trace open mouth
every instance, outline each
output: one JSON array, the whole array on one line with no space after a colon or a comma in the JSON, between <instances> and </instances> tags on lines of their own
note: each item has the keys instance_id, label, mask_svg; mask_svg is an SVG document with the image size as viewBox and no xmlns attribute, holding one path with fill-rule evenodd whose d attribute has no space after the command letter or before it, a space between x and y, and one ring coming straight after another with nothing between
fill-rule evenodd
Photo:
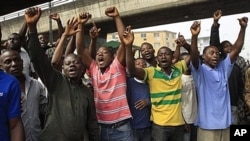
<instances>
[{"instance_id":1,"label":"open mouth","mask_svg":"<svg viewBox=\"0 0 250 141\"><path fill-rule=\"evenodd\" d=\"M212 61L215 65L216 63L217 65L218 61L217 59L213 59Z\"/></svg>"},{"instance_id":2,"label":"open mouth","mask_svg":"<svg viewBox=\"0 0 250 141\"><path fill-rule=\"evenodd\" d=\"M162 59L161 64L164 65L168 64L168 61L167 60L163 60Z\"/></svg>"},{"instance_id":3,"label":"open mouth","mask_svg":"<svg viewBox=\"0 0 250 141\"><path fill-rule=\"evenodd\" d=\"M69 74L76 74L77 73L77 69L75 68L70 68L69 70Z\"/></svg>"},{"instance_id":4,"label":"open mouth","mask_svg":"<svg viewBox=\"0 0 250 141\"><path fill-rule=\"evenodd\" d=\"M104 63L104 59L102 58L98 58L98 61L99 65L103 65Z\"/></svg>"},{"instance_id":5,"label":"open mouth","mask_svg":"<svg viewBox=\"0 0 250 141\"><path fill-rule=\"evenodd\" d=\"M146 53L145 56L146 57L148 58L152 56L151 55L150 53Z\"/></svg>"},{"instance_id":6,"label":"open mouth","mask_svg":"<svg viewBox=\"0 0 250 141\"><path fill-rule=\"evenodd\" d=\"M165 60L160 61L163 63L167 63L169 61Z\"/></svg>"}]
</instances>

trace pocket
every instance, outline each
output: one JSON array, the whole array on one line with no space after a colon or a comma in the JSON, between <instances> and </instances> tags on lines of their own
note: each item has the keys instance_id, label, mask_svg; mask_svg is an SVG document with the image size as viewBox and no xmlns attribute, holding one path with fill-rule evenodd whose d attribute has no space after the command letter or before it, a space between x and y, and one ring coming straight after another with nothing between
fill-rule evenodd
<instances>
[{"instance_id":1,"label":"pocket","mask_svg":"<svg viewBox=\"0 0 250 141\"><path fill-rule=\"evenodd\" d=\"M130 123L129 122L115 129L119 130L117 131L122 131L122 132L126 131L130 131L131 129Z\"/></svg>"}]
</instances>

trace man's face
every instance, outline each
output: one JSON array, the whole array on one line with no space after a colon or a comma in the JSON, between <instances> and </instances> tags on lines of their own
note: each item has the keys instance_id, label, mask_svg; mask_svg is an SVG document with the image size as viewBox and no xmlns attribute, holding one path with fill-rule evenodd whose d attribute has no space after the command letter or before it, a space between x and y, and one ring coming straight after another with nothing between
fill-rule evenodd
<instances>
[{"instance_id":1,"label":"man's face","mask_svg":"<svg viewBox=\"0 0 250 141\"><path fill-rule=\"evenodd\" d=\"M231 43L228 42L224 44L223 49L224 54L230 53L232 51L232 47L233 48Z\"/></svg>"},{"instance_id":2,"label":"man's face","mask_svg":"<svg viewBox=\"0 0 250 141\"><path fill-rule=\"evenodd\" d=\"M111 51L112 50L110 50L106 47L100 47L97 52L96 55L96 61L98 66L101 70L105 70L112 62L114 58L114 56Z\"/></svg>"},{"instance_id":3,"label":"man's face","mask_svg":"<svg viewBox=\"0 0 250 141\"><path fill-rule=\"evenodd\" d=\"M147 65L144 59L140 58L141 59L136 59L135 62L135 67L138 68L146 68L147 66Z\"/></svg>"},{"instance_id":4,"label":"man's face","mask_svg":"<svg viewBox=\"0 0 250 141\"><path fill-rule=\"evenodd\" d=\"M164 48L160 48L158 51L157 56L158 65L162 68L164 69L165 68L171 67L172 63L173 56L172 52L169 48L165 47Z\"/></svg>"},{"instance_id":5,"label":"man's face","mask_svg":"<svg viewBox=\"0 0 250 141\"><path fill-rule=\"evenodd\" d=\"M141 47L141 52L142 58L146 60L150 60L154 58L154 55L155 51L152 46L151 46L147 44L143 44Z\"/></svg>"},{"instance_id":6,"label":"man's face","mask_svg":"<svg viewBox=\"0 0 250 141\"><path fill-rule=\"evenodd\" d=\"M204 53L202 57L203 57L204 61L204 63L211 67L212 68L214 68L218 63L220 58L219 49L218 51L217 47L213 46L209 46L211 47L208 47L206 51Z\"/></svg>"},{"instance_id":7,"label":"man's face","mask_svg":"<svg viewBox=\"0 0 250 141\"><path fill-rule=\"evenodd\" d=\"M46 48L48 44L48 40L46 36L42 34L38 35L38 37L40 44L42 48Z\"/></svg>"},{"instance_id":8,"label":"man's face","mask_svg":"<svg viewBox=\"0 0 250 141\"><path fill-rule=\"evenodd\" d=\"M18 76L22 75L23 65L23 61L20 56L16 51L9 50L4 52L3 52L1 56L1 59L0 60L2 69L6 72L13 75L14 76Z\"/></svg>"},{"instance_id":9,"label":"man's face","mask_svg":"<svg viewBox=\"0 0 250 141\"><path fill-rule=\"evenodd\" d=\"M12 49L18 51L20 50L21 46L21 39L19 34L11 34L8 38L7 44L7 48Z\"/></svg>"},{"instance_id":10,"label":"man's face","mask_svg":"<svg viewBox=\"0 0 250 141\"><path fill-rule=\"evenodd\" d=\"M74 54L69 54L71 55L66 56L64 60L62 68L65 75L67 77L71 79L77 79L81 77L82 75L83 70L83 66L81 60L78 56Z\"/></svg>"}]
</instances>

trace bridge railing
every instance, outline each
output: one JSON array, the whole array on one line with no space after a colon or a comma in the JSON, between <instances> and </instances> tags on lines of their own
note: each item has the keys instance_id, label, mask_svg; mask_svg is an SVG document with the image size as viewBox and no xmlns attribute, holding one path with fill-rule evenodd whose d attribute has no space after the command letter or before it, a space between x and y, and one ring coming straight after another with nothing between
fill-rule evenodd
<instances>
[{"instance_id":1,"label":"bridge railing","mask_svg":"<svg viewBox=\"0 0 250 141\"><path fill-rule=\"evenodd\" d=\"M53 0L53 1L45 3L38 5L37 6L41 8L43 10L49 9L50 7L54 7L69 3L77 0ZM0 22L16 18L20 16L23 16L25 12L26 9L22 9L24 10L20 10L6 15L0 16Z\"/></svg>"}]
</instances>

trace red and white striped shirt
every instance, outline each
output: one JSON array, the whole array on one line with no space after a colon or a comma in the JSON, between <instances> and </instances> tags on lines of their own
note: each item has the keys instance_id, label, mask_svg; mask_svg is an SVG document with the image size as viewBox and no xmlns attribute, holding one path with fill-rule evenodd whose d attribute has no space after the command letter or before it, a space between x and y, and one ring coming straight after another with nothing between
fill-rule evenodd
<instances>
[{"instance_id":1,"label":"red and white striped shirt","mask_svg":"<svg viewBox=\"0 0 250 141\"><path fill-rule=\"evenodd\" d=\"M130 111L127 100L126 93L126 68L115 58L108 68L106 69L104 73L101 73L94 59L91 63L89 70L91 76L93 88L94 88L94 99L96 108L97 118L99 123L108 124L116 123L116 122L124 120L132 117Z\"/></svg>"}]
</instances>

